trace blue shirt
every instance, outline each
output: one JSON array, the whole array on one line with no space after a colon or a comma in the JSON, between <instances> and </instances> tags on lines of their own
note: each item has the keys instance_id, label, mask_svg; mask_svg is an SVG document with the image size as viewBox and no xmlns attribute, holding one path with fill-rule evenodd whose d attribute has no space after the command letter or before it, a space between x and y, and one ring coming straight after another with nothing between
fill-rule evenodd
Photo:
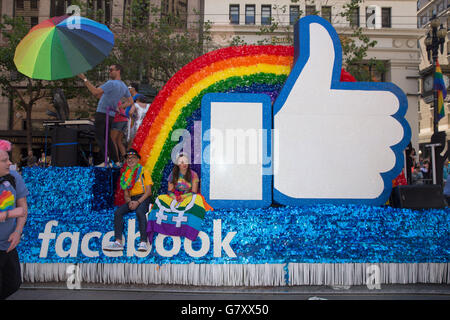
<instances>
[{"instance_id":1,"label":"blue shirt","mask_svg":"<svg viewBox=\"0 0 450 320\"><path fill-rule=\"evenodd\" d=\"M133 101L136 102L138 98L142 97L146 97L142 94L138 93L137 94L133 96Z\"/></svg>"},{"instance_id":2,"label":"blue shirt","mask_svg":"<svg viewBox=\"0 0 450 320\"><path fill-rule=\"evenodd\" d=\"M113 111L110 111L110 116L114 116L117 109L118 103L122 97L126 98L131 97L131 95L127 87L123 81L119 80L109 80L99 87L104 91L98 103L97 112L104 113L106 114L108 106Z\"/></svg>"},{"instance_id":3,"label":"blue shirt","mask_svg":"<svg viewBox=\"0 0 450 320\"><path fill-rule=\"evenodd\" d=\"M2 212L16 208L17 200L28 196L29 192L22 178L16 171L10 170L10 174L15 178L16 188L14 189L12 185L7 181L3 181L0 185L0 199L8 198L12 196L14 200L12 204L7 206L3 201L0 204L1 209L0 210ZM5 251L9 248L10 244L8 241L9 236L13 233L16 227L16 218L7 218L4 222L0 222L0 250Z\"/></svg>"},{"instance_id":4,"label":"blue shirt","mask_svg":"<svg viewBox=\"0 0 450 320\"><path fill-rule=\"evenodd\" d=\"M445 186L443 192L444 195L448 197L450 197L450 175L448 175L446 181Z\"/></svg>"}]
</instances>

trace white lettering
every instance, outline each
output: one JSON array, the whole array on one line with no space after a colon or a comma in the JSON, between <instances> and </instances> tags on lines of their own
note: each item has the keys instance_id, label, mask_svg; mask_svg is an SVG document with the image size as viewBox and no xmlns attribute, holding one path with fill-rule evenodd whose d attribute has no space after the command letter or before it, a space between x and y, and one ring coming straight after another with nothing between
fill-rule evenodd
<instances>
[{"instance_id":1,"label":"white lettering","mask_svg":"<svg viewBox=\"0 0 450 320\"><path fill-rule=\"evenodd\" d=\"M205 256L209 251L210 249L210 240L206 233L200 231L198 235L198 239L200 239L202 244L201 247L198 251L193 250L192 245L192 241L189 239L185 238L184 243L184 249L187 254L192 257L197 258Z\"/></svg>"},{"instance_id":2,"label":"white lettering","mask_svg":"<svg viewBox=\"0 0 450 320\"><path fill-rule=\"evenodd\" d=\"M159 233L155 240L155 246L157 253L163 257L171 257L178 254L181 246L181 242L180 237L170 236L164 235ZM164 246L164 240L167 236L173 239L172 248L168 251Z\"/></svg>"},{"instance_id":3,"label":"white lettering","mask_svg":"<svg viewBox=\"0 0 450 320\"><path fill-rule=\"evenodd\" d=\"M227 233L226 237L225 237L222 242L222 226L221 224L222 220L220 219L216 219L218 220L214 220L213 230L214 238L214 257L221 257L222 255L222 249L224 250L226 254L230 257L236 257L236 255L230 246L230 243L236 234L236 232L231 232Z\"/></svg>"},{"instance_id":4,"label":"white lettering","mask_svg":"<svg viewBox=\"0 0 450 320\"><path fill-rule=\"evenodd\" d=\"M58 234L52 232L52 228L59 225L57 220L51 220L46 223L43 233L39 233L38 238L42 240L40 254L40 258L46 258L49 250L50 240L55 239L55 251L57 255L62 258L71 257L77 257L80 243L80 232L64 232ZM236 254L231 247L230 244L237 232L228 232L224 238L222 238L222 222L220 218L213 221L213 253L214 257L222 257L222 249L230 258L235 258ZM158 254L163 257L171 257L175 256L180 252L181 246L181 238L176 236L170 236L159 234L155 240L155 249ZM144 258L148 256L153 248L151 244L146 252L140 252L135 249L135 241L140 235L139 231L136 232L136 219L128 219L128 230L126 239L126 256ZM198 250L194 250L191 240L185 238L183 245L184 250L189 257L198 258L203 257L209 253L211 246L211 239L209 235L200 230L197 241L201 241L201 245ZM96 258L100 256L100 252L93 250L89 247L92 239L102 237L102 233L97 231L93 231L84 235L81 240L81 253L85 256L91 258ZM110 231L103 235L101 242L102 248L111 242L114 236L114 231ZM122 257L124 253L123 251L101 251L106 257ZM172 245L169 250L164 246L164 242L167 237L172 238ZM69 247L66 239L70 239L70 245ZM121 238L125 240L125 236L123 234Z\"/></svg>"},{"instance_id":5,"label":"white lettering","mask_svg":"<svg viewBox=\"0 0 450 320\"><path fill-rule=\"evenodd\" d=\"M42 239L42 243L40 253L40 258L46 258L48 254L49 242L51 239L55 239L56 235L56 234L51 232L53 226L58 226L58 221L52 220L48 222L47 223L45 227L44 232L45 233L39 233L38 238Z\"/></svg>"},{"instance_id":6,"label":"white lettering","mask_svg":"<svg viewBox=\"0 0 450 320\"><path fill-rule=\"evenodd\" d=\"M90 240L93 238L101 238L102 234L99 232L90 232L83 237L81 244L81 251L85 256L93 258L94 257L99 257L99 252L90 250L89 245Z\"/></svg>"},{"instance_id":7,"label":"white lettering","mask_svg":"<svg viewBox=\"0 0 450 320\"><path fill-rule=\"evenodd\" d=\"M80 234L79 232L69 233L71 232L63 232L57 237L55 247L56 254L60 257L64 258L68 256L72 257L76 257L78 253L78 246ZM70 247L68 251L65 251L63 247L64 241L66 239L70 239L71 243Z\"/></svg>"}]
</instances>

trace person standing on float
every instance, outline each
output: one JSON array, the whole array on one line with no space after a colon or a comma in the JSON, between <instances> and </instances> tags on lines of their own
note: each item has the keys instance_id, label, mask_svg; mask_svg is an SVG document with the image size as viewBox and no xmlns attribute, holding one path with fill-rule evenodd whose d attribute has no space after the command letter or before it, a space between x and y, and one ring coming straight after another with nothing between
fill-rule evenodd
<instances>
[{"instance_id":1,"label":"person standing on float","mask_svg":"<svg viewBox=\"0 0 450 320\"><path fill-rule=\"evenodd\" d=\"M84 82L89 91L96 97L100 99L98 105L95 116L95 121L94 125L95 129L95 139L100 148L101 154L103 157L105 154L105 141L108 140L108 153L111 154L111 158L115 163L120 162L116 155L112 141L109 139L111 126L113 122L115 114L117 110L120 99L126 98L125 103L120 107L125 108L133 104L133 100L127 86L125 84L121 79L121 75L123 71L123 67L118 64L109 66L109 75L111 79L99 87L96 87L90 83L84 74L78 75ZM106 134L106 115L108 108L110 109L108 122L109 126L107 134ZM99 167L108 166L108 163L101 163Z\"/></svg>"}]
</instances>

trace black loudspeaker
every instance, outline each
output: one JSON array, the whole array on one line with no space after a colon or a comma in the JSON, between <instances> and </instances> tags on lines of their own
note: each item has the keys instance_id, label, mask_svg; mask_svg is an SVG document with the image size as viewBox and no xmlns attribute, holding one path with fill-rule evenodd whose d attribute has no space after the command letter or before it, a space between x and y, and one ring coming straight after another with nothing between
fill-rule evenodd
<instances>
[{"instance_id":1,"label":"black loudspeaker","mask_svg":"<svg viewBox=\"0 0 450 320\"><path fill-rule=\"evenodd\" d=\"M447 205L442 189L441 185L409 185L405 186L398 186L393 189L392 198L394 207L398 208L421 209L437 209L446 207Z\"/></svg>"},{"instance_id":2,"label":"black loudspeaker","mask_svg":"<svg viewBox=\"0 0 450 320\"><path fill-rule=\"evenodd\" d=\"M51 166L60 166L64 167L69 166L78 166L78 142L77 140L78 134L77 130L61 127L57 127L52 130Z\"/></svg>"}]
</instances>

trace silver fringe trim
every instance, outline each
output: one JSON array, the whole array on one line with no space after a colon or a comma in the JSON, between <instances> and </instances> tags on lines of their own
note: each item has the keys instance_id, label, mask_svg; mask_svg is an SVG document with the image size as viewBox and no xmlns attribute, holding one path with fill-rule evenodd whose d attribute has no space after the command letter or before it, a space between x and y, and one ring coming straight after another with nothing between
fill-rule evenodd
<instances>
[{"instance_id":1,"label":"silver fringe trim","mask_svg":"<svg viewBox=\"0 0 450 320\"><path fill-rule=\"evenodd\" d=\"M168 284L206 286L262 286L327 285L365 285L376 276L379 284L398 284L427 283L450 284L450 272L449 263L352 263L332 264L298 263L280 264L168 264L161 265L151 264L87 264L77 264L79 272L78 276L81 283L124 284ZM29 282L66 282L73 270L73 264L63 263L21 263L22 281Z\"/></svg>"},{"instance_id":2,"label":"silver fringe trim","mask_svg":"<svg viewBox=\"0 0 450 320\"><path fill-rule=\"evenodd\" d=\"M450 284L450 272L449 263L353 263L331 264L291 263L288 265L289 275L289 285L367 285L368 282L373 284L375 279L378 284L404 284L425 283L446 284Z\"/></svg>"}]
</instances>

